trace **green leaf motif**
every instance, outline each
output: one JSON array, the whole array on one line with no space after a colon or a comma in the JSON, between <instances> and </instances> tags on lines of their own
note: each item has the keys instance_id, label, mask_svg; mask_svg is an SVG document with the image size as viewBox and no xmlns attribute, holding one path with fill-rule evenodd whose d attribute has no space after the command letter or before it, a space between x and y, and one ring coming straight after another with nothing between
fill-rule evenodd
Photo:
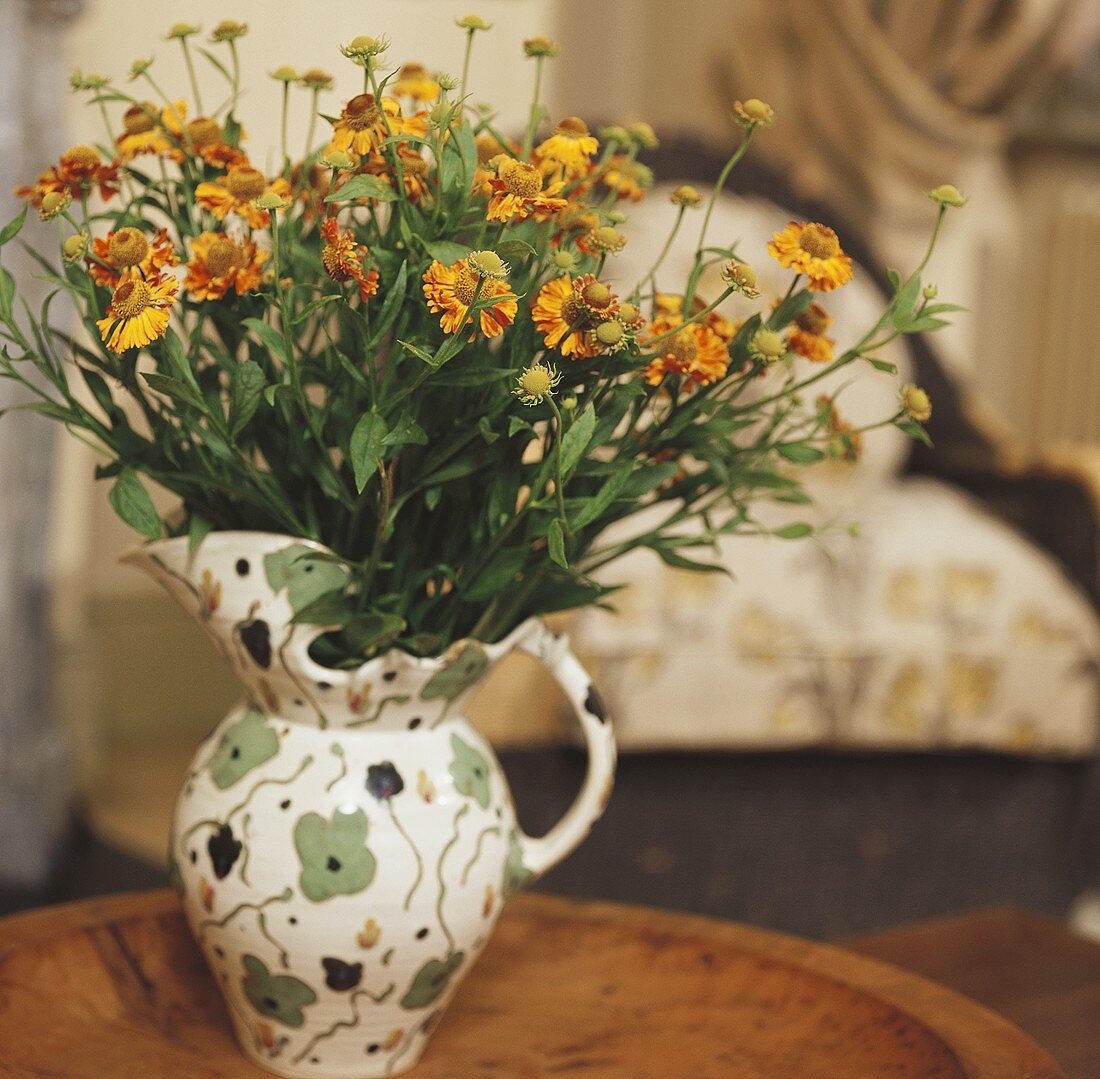
<instances>
[{"instance_id":1,"label":"green leaf motif","mask_svg":"<svg viewBox=\"0 0 1100 1079\"><path fill-rule=\"evenodd\" d=\"M254 361L248 360L240 364L234 369L231 384L229 422L230 434L235 437L245 428L259 407L266 385L266 379L261 368Z\"/></svg>"},{"instance_id":2,"label":"green leaf motif","mask_svg":"<svg viewBox=\"0 0 1100 1079\"><path fill-rule=\"evenodd\" d=\"M316 813L306 813L297 823L294 830L294 843L302 866L298 884L302 893L311 902L322 902L335 896L359 894L369 886L375 875L376 859L366 845L369 824L364 811L358 808L351 812L335 811L329 821Z\"/></svg>"},{"instance_id":3,"label":"green leaf motif","mask_svg":"<svg viewBox=\"0 0 1100 1079\"><path fill-rule=\"evenodd\" d=\"M216 786L221 790L227 789L241 780L246 774L275 756L279 750L278 736L264 715L256 709L249 709L240 719L226 730L206 765Z\"/></svg>"},{"instance_id":4,"label":"green leaf motif","mask_svg":"<svg viewBox=\"0 0 1100 1079\"><path fill-rule=\"evenodd\" d=\"M277 592L287 589L291 608L296 614L327 593L346 587L349 577L348 569L338 563L318 557L313 549L302 544L295 544L269 554L264 558L265 575L270 586Z\"/></svg>"},{"instance_id":5,"label":"green leaf motif","mask_svg":"<svg viewBox=\"0 0 1100 1079\"><path fill-rule=\"evenodd\" d=\"M489 664L488 657L483 648L473 642L466 642L456 659L434 675L422 689L420 695L423 700L443 699L452 701L460 694L475 684L483 675Z\"/></svg>"},{"instance_id":6,"label":"green leaf motif","mask_svg":"<svg viewBox=\"0 0 1100 1079\"><path fill-rule=\"evenodd\" d=\"M109 493L109 502L117 514L125 523L150 540L156 540L162 535L163 529L162 523L153 502L134 469L126 466L120 473Z\"/></svg>"},{"instance_id":7,"label":"green leaf motif","mask_svg":"<svg viewBox=\"0 0 1100 1079\"><path fill-rule=\"evenodd\" d=\"M594 408L589 407L582 410L565 434L562 440L562 474L567 477L579 463L592 438L596 423Z\"/></svg>"},{"instance_id":8,"label":"green leaf motif","mask_svg":"<svg viewBox=\"0 0 1100 1079\"><path fill-rule=\"evenodd\" d=\"M305 1018L303 1008L316 1002L318 996L307 984L295 977L283 974L272 975L263 961L254 955L246 954L241 959L246 974L242 980L242 988L247 998L255 1010L266 1017L293 1028L304 1026Z\"/></svg>"},{"instance_id":9,"label":"green leaf motif","mask_svg":"<svg viewBox=\"0 0 1100 1079\"><path fill-rule=\"evenodd\" d=\"M460 951L454 953L444 960L431 959L418 970L401 1001L401 1007L407 1010L414 1010L427 1007L436 1001L448 986L453 976L464 960L464 953Z\"/></svg>"},{"instance_id":10,"label":"green leaf motif","mask_svg":"<svg viewBox=\"0 0 1100 1079\"><path fill-rule=\"evenodd\" d=\"M489 776L490 772L488 762L482 754L460 738L456 733L451 735L451 746L455 756L449 768L456 790L465 796L471 798L483 809L488 808L490 796Z\"/></svg>"}]
</instances>

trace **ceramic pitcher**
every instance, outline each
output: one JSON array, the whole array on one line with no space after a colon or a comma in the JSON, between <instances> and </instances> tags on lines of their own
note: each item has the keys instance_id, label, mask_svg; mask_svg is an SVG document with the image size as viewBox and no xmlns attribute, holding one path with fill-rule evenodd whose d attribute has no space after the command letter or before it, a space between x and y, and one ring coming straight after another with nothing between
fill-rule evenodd
<instances>
[{"instance_id":1,"label":"ceramic pitcher","mask_svg":"<svg viewBox=\"0 0 1100 1079\"><path fill-rule=\"evenodd\" d=\"M329 669L313 661L308 648L326 628L292 622L293 613L342 583L347 572L315 543L267 533L212 532L192 551L186 538L153 542L126 556L153 576L198 620L241 682L246 696L200 747L178 795L168 860L187 920L229 1008L240 1044L252 1061L281 1076L351 1079L398 1075L415 1064L444 1008L489 938L503 905L517 890L563 858L582 840L610 796L615 756L613 739L597 693L563 638L532 619L498 642L458 641L438 658L422 659L394 649L352 670ZM492 750L463 716L468 702L494 664L515 649L534 655L555 676L576 712L590 753L587 775L574 806L548 835L531 839L519 829L506 779Z\"/></svg>"}]
</instances>

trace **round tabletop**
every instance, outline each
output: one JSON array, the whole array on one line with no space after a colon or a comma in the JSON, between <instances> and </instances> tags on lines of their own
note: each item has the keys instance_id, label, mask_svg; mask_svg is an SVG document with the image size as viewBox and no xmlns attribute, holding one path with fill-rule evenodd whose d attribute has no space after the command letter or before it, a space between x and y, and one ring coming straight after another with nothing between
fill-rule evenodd
<instances>
[{"instance_id":1,"label":"round tabletop","mask_svg":"<svg viewBox=\"0 0 1100 1079\"><path fill-rule=\"evenodd\" d=\"M966 998L901 970L834 948L729 923L640 908L524 895L508 906L485 953L467 979L411 1075L418 1079L529 1078L579 1074L589 1079L825 1079L897 1076L943 1079L1061 1079L1062 1073L1047 1053L1006 1021ZM174 893L157 891L87 901L0 920L0 1074L125 1079L242 1079L266 1076L239 1055L221 999L179 914Z\"/></svg>"}]
</instances>

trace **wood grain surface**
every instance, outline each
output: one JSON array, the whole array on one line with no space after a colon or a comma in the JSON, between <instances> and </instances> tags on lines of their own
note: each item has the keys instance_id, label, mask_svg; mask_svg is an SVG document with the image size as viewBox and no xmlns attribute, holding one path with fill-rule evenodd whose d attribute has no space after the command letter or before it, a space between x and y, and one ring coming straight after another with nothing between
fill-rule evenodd
<instances>
[{"instance_id":1,"label":"wood grain surface","mask_svg":"<svg viewBox=\"0 0 1100 1079\"><path fill-rule=\"evenodd\" d=\"M636 908L526 895L507 909L488 948L440 1025L420 1065L410 1074L417 1079L518 1079L580 1075L594 1079L854 1079L905 1076L936 1079L1061 1079L1062 1073L1047 1053L1006 1021L963 997L892 967L847 952L728 923ZM238 1055L222 1005L169 893L152 891L52 908L0 921L0 1076L132 1079L243 1079L265 1075Z\"/></svg>"}]
</instances>

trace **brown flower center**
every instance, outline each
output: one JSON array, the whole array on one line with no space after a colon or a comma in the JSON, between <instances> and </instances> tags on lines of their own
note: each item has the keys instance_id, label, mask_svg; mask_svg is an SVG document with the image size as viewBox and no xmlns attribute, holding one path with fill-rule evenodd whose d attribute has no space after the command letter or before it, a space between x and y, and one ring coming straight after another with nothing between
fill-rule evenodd
<instances>
[{"instance_id":1,"label":"brown flower center","mask_svg":"<svg viewBox=\"0 0 1100 1079\"><path fill-rule=\"evenodd\" d=\"M132 227L125 227L112 234L108 242L108 252L110 260L115 267L123 268L139 265L149 252L149 242L141 231Z\"/></svg>"},{"instance_id":2,"label":"brown flower center","mask_svg":"<svg viewBox=\"0 0 1100 1079\"><path fill-rule=\"evenodd\" d=\"M506 161L502 166L498 175L509 193L527 199L534 198L542 189L542 177L540 171L534 166L525 162L513 161Z\"/></svg>"},{"instance_id":3,"label":"brown flower center","mask_svg":"<svg viewBox=\"0 0 1100 1079\"><path fill-rule=\"evenodd\" d=\"M673 336L665 349L666 353L671 356L677 365L686 368L695 360L698 352L697 344L690 330L684 329Z\"/></svg>"},{"instance_id":4,"label":"brown flower center","mask_svg":"<svg viewBox=\"0 0 1100 1079\"><path fill-rule=\"evenodd\" d=\"M197 148L220 142L222 138L222 130L220 125L213 119L201 117L188 122L187 131L193 146Z\"/></svg>"},{"instance_id":5,"label":"brown flower center","mask_svg":"<svg viewBox=\"0 0 1100 1079\"><path fill-rule=\"evenodd\" d=\"M823 308L817 304L812 304L805 311L796 316L795 323L804 332L815 335L822 335L832 321Z\"/></svg>"},{"instance_id":6,"label":"brown flower center","mask_svg":"<svg viewBox=\"0 0 1100 1079\"><path fill-rule=\"evenodd\" d=\"M408 177L425 178L428 174L428 162L424 160L421 156L415 153L401 153L401 159L403 172Z\"/></svg>"},{"instance_id":7,"label":"brown flower center","mask_svg":"<svg viewBox=\"0 0 1100 1079\"><path fill-rule=\"evenodd\" d=\"M241 167L230 170L225 180L225 187L234 198L239 201L249 201L257 198L265 192L267 186L266 179L260 171L250 167Z\"/></svg>"},{"instance_id":8,"label":"brown flower center","mask_svg":"<svg viewBox=\"0 0 1100 1079\"><path fill-rule=\"evenodd\" d=\"M348 281L351 276L351 271L345 254L338 247L327 243L323 248L321 254L322 263L327 273L332 280L339 282Z\"/></svg>"},{"instance_id":9,"label":"brown flower center","mask_svg":"<svg viewBox=\"0 0 1100 1079\"><path fill-rule=\"evenodd\" d=\"M123 115L123 126L126 133L132 135L145 133L153 129L156 125L156 107L150 103L133 105L128 108Z\"/></svg>"},{"instance_id":10,"label":"brown flower center","mask_svg":"<svg viewBox=\"0 0 1100 1079\"><path fill-rule=\"evenodd\" d=\"M245 253L243 247L227 237L221 237L212 244L206 256L205 263L210 274L214 277L219 277L241 267L245 261Z\"/></svg>"},{"instance_id":11,"label":"brown flower center","mask_svg":"<svg viewBox=\"0 0 1100 1079\"><path fill-rule=\"evenodd\" d=\"M68 167L95 168L100 164L100 157L94 148L83 144L72 147L61 156L63 161Z\"/></svg>"},{"instance_id":12,"label":"brown flower center","mask_svg":"<svg viewBox=\"0 0 1100 1079\"><path fill-rule=\"evenodd\" d=\"M584 120L578 117L566 117L556 126L556 133L562 135L577 139L588 136L590 132L588 127Z\"/></svg>"},{"instance_id":13,"label":"brown flower center","mask_svg":"<svg viewBox=\"0 0 1100 1079\"><path fill-rule=\"evenodd\" d=\"M457 272L454 288L454 295L462 305L468 306L472 303L479 278L470 270L468 266L464 263Z\"/></svg>"},{"instance_id":14,"label":"brown flower center","mask_svg":"<svg viewBox=\"0 0 1100 1079\"><path fill-rule=\"evenodd\" d=\"M342 117L346 125L353 130L358 131L364 130L374 126L381 121L381 111L377 105L374 95L367 93L354 96L345 106Z\"/></svg>"},{"instance_id":15,"label":"brown flower center","mask_svg":"<svg viewBox=\"0 0 1100 1079\"><path fill-rule=\"evenodd\" d=\"M561 311L561 318L563 323L567 326L572 327L582 322L586 316L582 303L573 294L564 300Z\"/></svg>"},{"instance_id":16,"label":"brown flower center","mask_svg":"<svg viewBox=\"0 0 1100 1079\"><path fill-rule=\"evenodd\" d=\"M152 294L148 285L142 280L138 278L132 278L122 283L115 292L111 302L116 317L124 319L133 318L145 311L151 304Z\"/></svg>"},{"instance_id":17,"label":"brown flower center","mask_svg":"<svg viewBox=\"0 0 1100 1079\"><path fill-rule=\"evenodd\" d=\"M815 223L804 225L799 236L799 246L810 255L819 259L829 259L839 254L841 250L837 234L829 227Z\"/></svg>"}]
</instances>

